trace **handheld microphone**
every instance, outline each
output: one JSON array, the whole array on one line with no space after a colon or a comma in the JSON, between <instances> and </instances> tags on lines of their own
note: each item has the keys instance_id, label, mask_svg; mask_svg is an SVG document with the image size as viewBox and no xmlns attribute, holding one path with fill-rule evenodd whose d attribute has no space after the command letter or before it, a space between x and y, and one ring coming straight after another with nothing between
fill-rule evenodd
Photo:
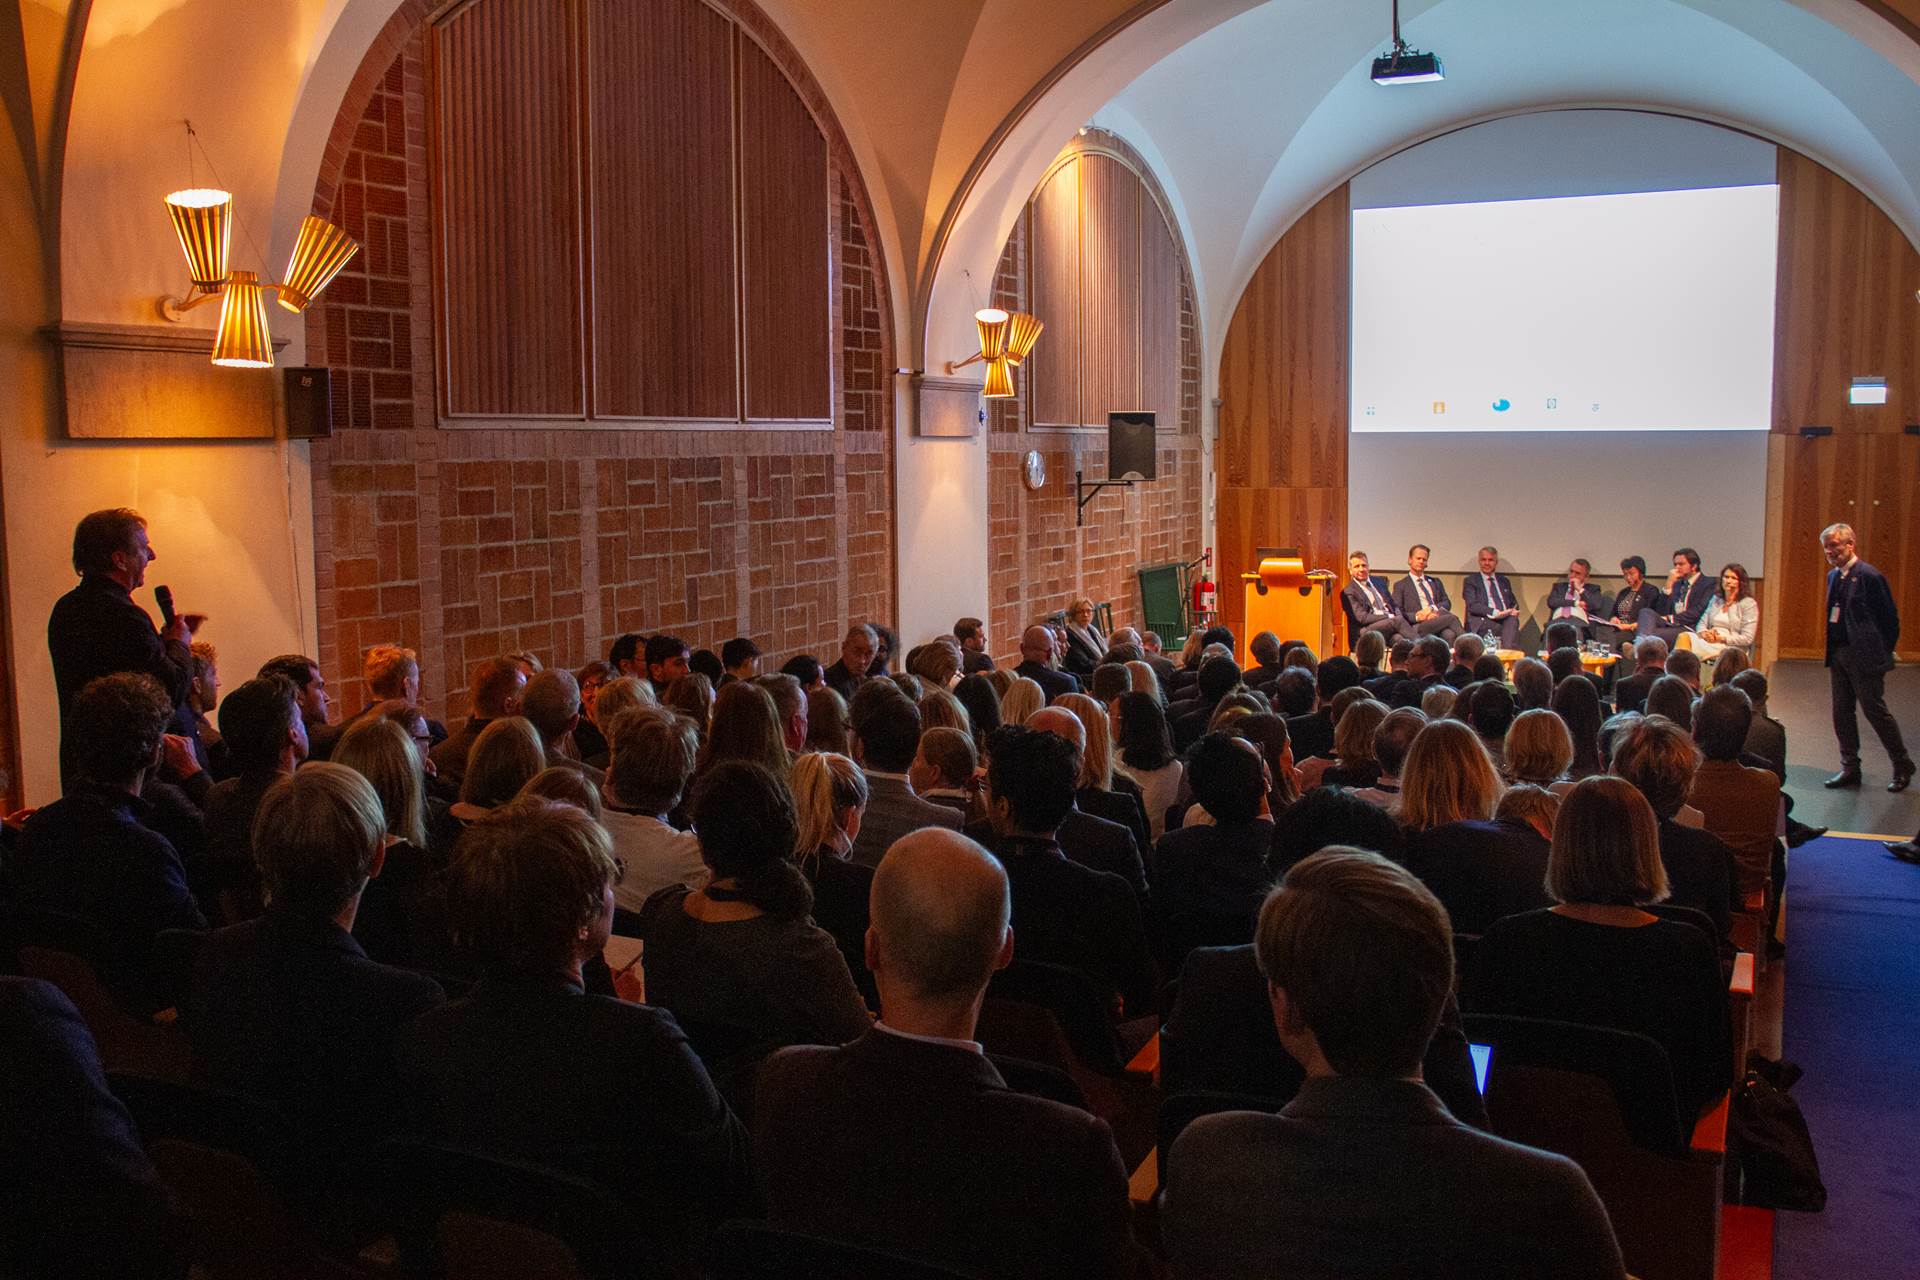
<instances>
[{"instance_id":1,"label":"handheld microphone","mask_svg":"<svg viewBox=\"0 0 1920 1280\"><path fill-rule=\"evenodd\" d=\"M172 627L176 617L173 596L170 589L167 585L158 585L154 590L154 596L163 620L163 627Z\"/></svg>"}]
</instances>

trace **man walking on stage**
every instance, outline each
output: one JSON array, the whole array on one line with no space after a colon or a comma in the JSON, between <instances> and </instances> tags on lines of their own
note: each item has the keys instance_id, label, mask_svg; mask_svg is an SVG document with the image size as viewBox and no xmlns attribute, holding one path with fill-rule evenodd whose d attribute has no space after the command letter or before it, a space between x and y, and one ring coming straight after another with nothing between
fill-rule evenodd
<instances>
[{"instance_id":1,"label":"man walking on stage","mask_svg":"<svg viewBox=\"0 0 1920 1280\"><path fill-rule=\"evenodd\" d=\"M1826 664L1830 673L1834 725L1842 760L1841 771L1825 781L1826 788L1860 787L1862 778L1856 704L1878 736L1892 761L1893 775L1886 790L1902 792L1915 776L1915 764L1903 742L1901 732L1884 699L1884 677L1892 668L1901 625L1887 580L1877 569L1856 557L1856 532L1848 524L1834 523L1821 533L1822 548L1830 565L1826 596Z\"/></svg>"}]
</instances>

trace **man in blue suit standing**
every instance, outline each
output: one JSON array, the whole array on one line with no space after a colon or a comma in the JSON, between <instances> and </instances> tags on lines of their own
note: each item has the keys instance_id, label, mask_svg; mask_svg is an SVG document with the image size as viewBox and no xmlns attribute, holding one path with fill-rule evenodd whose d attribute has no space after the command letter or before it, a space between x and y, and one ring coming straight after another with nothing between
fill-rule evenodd
<instances>
[{"instance_id":1,"label":"man in blue suit standing","mask_svg":"<svg viewBox=\"0 0 1920 1280\"><path fill-rule=\"evenodd\" d=\"M1856 533L1849 524L1835 523L1821 533L1822 548L1831 567L1827 580L1825 662L1830 674L1834 725L1842 760L1841 771L1825 781L1828 788L1849 788L1861 786L1860 740L1855 705L1875 730L1893 763L1893 776L1886 790L1902 792L1915 777L1915 762L1906 750L1899 726L1884 701L1884 677L1892 668L1901 627L1896 606L1884 575L1856 555Z\"/></svg>"},{"instance_id":2,"label":"man in blue suit standing","mask_svg":"<svg viewBox=\"0 0 1920 1280\"><path fill-rule=\"evenodd\" d=\"M1685 546L1673 552L1673 566L1662 599L1641 612L1637 636L1657 635L1666 642L1670 650L1674 648L1679 634L1696 627L1715 588L1715 582L1701 573L1699 552Z\"/></svg>"},{"instance_id":3,"label":"man in blue suit standing","mask_svg":"<svg viewBox=\"0 0 1920 1280\"><path fill-rule=\"evenodd\" d=\"M1506 575L1497 572L1499 552L1493 546L1483 546L1478 553L1479 573L1467 575L1462 586L1467 632L1480 636L1491 630L1496 634L1503 649L1514 650L1519 647L1520 619L1516 596Z\"/></svg>"},{"instance_id":4,"label":"man in blue suit standing","mask_svg":"<svg viewBox=\"0 0 1920 1280\"><path fill-rule=\"evenodd\" d=\"M1423 544L1415 544L1408 552L1409 575L1395 584L1393 592L1394 604L1409 621L1416 636L1438 635L1450 645L1462 632L1461 620L1451 610L1451 601L1442 582L1425 574L1431 550Z\"/></svg>"}]
</instances>

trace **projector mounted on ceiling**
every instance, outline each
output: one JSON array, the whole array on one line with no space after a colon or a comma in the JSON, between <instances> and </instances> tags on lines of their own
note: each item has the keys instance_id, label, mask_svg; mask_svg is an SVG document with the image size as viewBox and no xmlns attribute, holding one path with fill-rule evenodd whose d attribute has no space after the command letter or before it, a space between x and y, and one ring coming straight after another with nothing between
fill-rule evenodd
<instances>
[{"instance_id":1,"label":"projector mounted on ceiling","mask_svg":"<svg viewBox=\"0 0 1920 1280\"><path fill-rule=\"evenodd\" d=\"M1378 57L1373 61L1371 77L1376 84L1393 85L1439 81L1445 79L1443 66L1439 55L1410 49L1401 35L1397 0L1393 0L1393 47L1391 52Z\"/></svg>"}]
</instances>

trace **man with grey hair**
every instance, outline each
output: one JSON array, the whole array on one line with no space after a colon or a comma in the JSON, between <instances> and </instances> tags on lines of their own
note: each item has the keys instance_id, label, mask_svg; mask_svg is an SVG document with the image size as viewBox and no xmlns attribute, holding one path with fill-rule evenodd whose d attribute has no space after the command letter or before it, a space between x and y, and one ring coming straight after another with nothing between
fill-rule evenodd
<instances>
[{"instance_id":1,"label":"man with grey hair","mask_svg":"<svg viewBox=\"0 0 1920 1280\"><path fill-rule=\"evenodd\" d=\"M973 1037L989 979L1014 959L1010 890L1004 867L986 850L957 832L926 828L891 845L873 877L865 952L885 1014L866 1035L843 1047L794 1046L775 1053L760 1072L754 1128L755 1153L772 1225L905 1252L966 1273L1015 1277L1128 1274L1138 1257L1129 1226L1125 1169L1106 1123L1077 1108L1012 1091Z\"/></svg>"},{"instance_id":2,"label":"man with grey hair","mask_svg":"<svg viewBox=\"0 0 1920 1280\"><path fill-rule=\"evenodd\" d=\"M1841 770L1824 782L1827 788L1854 788L1862 784L1857 708L1873 728L1892 762L1892 779L1887 786L1888 792L1903 792L1915 776L1915 762L1907 750L1898 724L1885 702L1884 675L1893 668L1901 621L1887 579L1873 566L1857 558L1855 531L1845 523L1833 523L1821 533L1822 549L1831 567L1827 580L1825 660L1830 676L1833 721L1841 758Z\"/></svg>"},{"instance_id":3,"label":"man with grey hair","mask_svg":"<svg viewBox=\"0 0 1920 1280\"><path fill-rule=\"evenodd\" d=\"M539 672L529 680L522 695L521 711L541 736L546 762L549 767L566 767L580 772L597 786L606 780L603 771L576 758L570 752L573 731L581 719L581 702L578 681L571 672L560 668L549 668Z\"/></svg>"},{"instance_id":4,"label":"man with grey hair","mask_svg":"<svg viewBox=\"0 0 1920 1280\"><path fill-rule=\"evenodd\" d=\"M1636 667L1633 674L1615 683L1614 702L1618 712L1641 711L1654 681L1666 674L1669 647L1664 639L1653 635L1644 635L1633 644L1633 655Z\"/></svg>"},{"instance_id":5,"label":"man with grey hair","mask_svg":"<svg viewBox=\"0 0 1920 1280\"><path fill-rule=\"evenodd\" d=\"M861 681L865 679L881 647L878 635L871 625L859 623L850 627L842 643L840 658L825 669L824 678L827 685L849 701Z\"/></svg>"},{"instance_id":6,"label":"man with grey hair","mask_svg":"<svg viewBox=\"0 0 1920 1280\"><path fill-rule=\"evenodd\" d=\"M783 743L789 751L797 754L804 751L809 727L807 697L797 677L783 672L752 677L751 683L765 689L773 699L781 728Z\"/></svg>"}]
</instances>

